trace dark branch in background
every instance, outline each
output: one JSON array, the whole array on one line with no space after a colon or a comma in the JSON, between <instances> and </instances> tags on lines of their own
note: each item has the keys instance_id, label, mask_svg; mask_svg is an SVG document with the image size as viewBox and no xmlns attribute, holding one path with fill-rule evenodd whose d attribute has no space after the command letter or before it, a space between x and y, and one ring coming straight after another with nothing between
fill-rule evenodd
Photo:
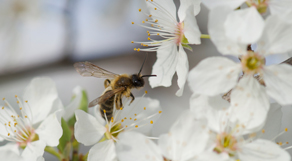
<instances>
[{"instance_id":1,"label":"dark branch in background","mask_svg":"<svg viewBox=\"0 0 292 161\"><path fill-rule=\"evenodd\" d=\"M229 102L230 102L230 94L231 96L232 89L221 97L223 98L223 99ZM258 80L261 85L265 86L265 83L263 79L260 75L257 75L253 77L257 80ZM292 66L292 57L286 60L279 64L284 64L284 63ZM238 82L243 76L243 75L239 77Z\"/></svg>"},{"instance_id":2,"label":"dark branch in background","mask_svg":"<svg viewBox=\"0 0 292 161\"><path fill-rule=\"evenodd\" d=\"M64 56L64 61L66 61L70 60L71 55L73 54L76 41L75 33L76 33L75 27L76 25L74 21L74 16L75 6L76 0L66 0L64 8L63 16L64 22L64 30L65 34L64 39L64 47L62 53Z\"/></svg>"}]
</instances>

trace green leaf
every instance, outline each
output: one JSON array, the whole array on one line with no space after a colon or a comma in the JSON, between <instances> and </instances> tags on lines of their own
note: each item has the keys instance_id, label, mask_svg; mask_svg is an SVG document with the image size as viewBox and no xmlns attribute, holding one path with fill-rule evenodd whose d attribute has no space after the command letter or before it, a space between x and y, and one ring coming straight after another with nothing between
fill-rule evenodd
<instances>
[{"instance_id":1,"label":"green leaf","mask_svg":"<svg viewBox=\"0 0 292 161\"><path fill-rule=\"evenodd\" d=\"M189 49L187 50L193 51L191 47L190 46L186 44L182 44L182 45L185 49Z\"/></svg>"},{"instance_id":2,"label":"green leaf","mask_svg":"<svg viewBox=\"0 0 292 161\"><path fill-rule=\"evenodd\" d=\"M86 112L88 112L88 99L87 94L85 90L82 90L82 96L78 109L82 110ZM70 127L74 127L74 125L76 121L75 115L71 117L68 121L69 128ZM74 99L75 97L76 96L71 97Z\"/></svg>"},{"instance_id":3,"label":"green leaf","mask_svg":"<svg viewBox=\"0 0 292 161\"><path fill-rule=\"evenodd\" d=\"M61 121L61 125L63 130L63 134L61 138L59 139L59 143L58 148L61 153L63 153L68 143L69 144L70 144L71 138L71 131L66 121L62 118Z\"/></svg>"}]
</instances>

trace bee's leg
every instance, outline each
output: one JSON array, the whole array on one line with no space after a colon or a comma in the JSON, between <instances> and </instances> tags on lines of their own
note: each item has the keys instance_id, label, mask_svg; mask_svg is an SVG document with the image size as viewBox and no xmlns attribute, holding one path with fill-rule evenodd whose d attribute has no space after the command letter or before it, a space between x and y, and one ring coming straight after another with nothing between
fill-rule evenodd
<instances>
[{"instance_id":1,"label":"bee's leg","mask_svg":"<svg viewBox=\"0 0 292 161\"><path fill-rule=\"evenodd\" d=\"M110 84L112 82L108 79L107 78L104 82L104 85L106 89Z\"/></svg>"},{"instance_id":2,"label":"bee's leg","mask_svg":"<svg viewBox=\"0 0 292 161\"><path fill-rule=\"evenodd\" d=\"M131 99L132 97L131 103L130 101L129 106L135 99L134 95L131 93L130 94Z\"/></svg>"},{"instance_id":3,"label":"bee's leg","mask_svg":"<svg viewBox=\"0 0 292 161\"><path fill-rule=\"evenodd\" d=\"M118 93L115 97L115 101L116 109L119 110L120 109L120 105L118 99L119 101L119 95Z\"/></svg>"},{"instance_id":4,"label":"bee's leg","mask_svg":"<svg viewBox=\"0 0 292 161\"><path fill-rule=\"evenodd\" d=\"M120 107L123 108L123 106L121 94L119 98Z\"/></svg>"}]
</instances>

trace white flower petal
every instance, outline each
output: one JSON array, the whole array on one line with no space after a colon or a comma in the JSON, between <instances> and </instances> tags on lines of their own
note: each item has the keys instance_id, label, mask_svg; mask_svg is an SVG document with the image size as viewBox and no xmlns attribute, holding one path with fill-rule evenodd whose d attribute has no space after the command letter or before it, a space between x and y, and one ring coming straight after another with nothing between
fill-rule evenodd
<instances>
[{"instance_id":1,"label":"white flower petal","mask_svg":"<svg viewBox=\"0 0 292 161\"><path fill-rule=\"evenodd\" d=\"M173 1L167 0L158 0L150 1L146 2L148 9L148 10L152 16L152 18L156 20L157 19L159 24L163 26L168 29L174 29L175 25L172 23L177 22L176 13L176 7ZM156 8L158 9L155 9Z\"/></svg>"},{"instance_id":2,"label":"white flower petal","mask_svg":"<svg viewBox=\"0 0 292 161\"><path fill-rule=\"evenodd\" d=\"M292 98L291 100L292 92L292 78L290 74L287 73L292 73L292 66L285 64L280 64L278 65L266 66L263 71L264 73L264 80L265 82L268 95L275 99L279 104L283 105L287 105L292 104Z\"/></svg>"},{"instance_id":3,"label":"white flower petal","mask_svg":"<svg viewBox=\"0 0 292 161\"><path fill-rule=\"evenodd\" d=\"M187 160L203 152L207 144L209 137L208 133L209 131L207 127L207 121L201 119L199 120L194 118L194 115L189 111L184 111L178 119L172 126L168 134L160 135L158 142L159 146L162 151L163 157L164 155L167 159L174 160Z\"/></svg>"},{"instance_id":4,"label":"white flower petal","mask_svg":"<svg viewBox=\"0 0 292 161\"><path fill-rule=\"evenodd\" d=\"M189 65L187 55L182 46L181 44L179 47L178 60L176 68L176 70L178 78L177 83L179 87L179 89L176 93L177 96L182 96L184 88L184 86L186 82L189 69Z\"/></svg>"},{"instance_id":5,"label":"white flower petal","mask_svg":"<svg viewBox=\"0 0 292 161\"><path fill-rule=\"evenodd\" d=\"M184 22L184 34L185 36L188 40L189 44L201 44L201 33L198 26L196 19L192 14L192 8L191 8L189 9L188 9L186 13L187 13L186 17L183 22Z\"/></svg>"},{"instance_id":6,"label":"white flower petal","mask_svg":"<svg viewBox=\"0 0 292 161\"><path fill-rule=\"evenodd\" d=\"M246 51L247 45L245 44L241 44L228 38L226 35L224 26L224 22L226 21L228 15L234 11L231 8L222 6L223 7L218 7L210 11L209 15L208 26L208 30L212 41L216 46L216 47L220 53L225 54L238 56L244 54Z\"/></svg>"},{"instance_id":7,"label":"white flower petal","mask_svg":"<svg viewBox=\"0 0 292 161\"><path fill-rule=\"evenodd\" d=\"M51 110L53 106L54 101L58 98L58 95L57 90L55 84L52 80L52 79L44 77L37 77L39 78L34 78L26 88L24 92L23 98L24 100L28 100L28 103L32 112L33 118L33 124L35 124L45 119Z\"/></svg>"},{"instance_id":8,"label":"white flower petal","mask_svg":"<svg viewBox=\"0 0 292 161\"><path fill-rule=\"evenodd\" d=\"M8 149L6 150L0 150L0 152L1 160L10 161L23 161L23 158L19 155Z\"/></svg>"},{"instance_id":9,"label":"white flower petal","mask_svg":"<svg viewBox=\"0 0 292 161\"><path fill-rule=\"evenodd\" d=\"M135 132L124 132L119 135L119 140L116 145L117 155L120 161L149 161L150 157L153 160L159 161L163 161L164 160L160 151L160 150L156 144L151 140L150 140L145 136L139 133Z\"/></svg>"},{"instance_id":10,"label":"white flower petal","mask_svg":"<svg viewBox=\"0 0 292 161\"><path fill-rule=\"evenodd\" d=\"M124 106L124 108L121 112L120 116L121 117L114 120L120 120L126 117L122 123L123 126L130 125L134 123L136 124L134 125L138 125L139 128L132 129L135 130L133 131L139 132L145 135L150 135L152 130L153 124L149 123L152 119L153 123L156 123L160 116L159 111L163 110L162 109L159 100L153 99L146 97L137 97L133 103L129 106L127 102ZM135 119L137 120L133 122L134 118ZM145 118L149 118L150 119L145 119ZM144 107L146 107L145 109L144 111Z\"/></svg>"},{"instance_id":11,"label":"white flower petal","mask_svg":"<svg viewBox=\"0 0 292 161\"><path fill-rule=\"evenodd\" d=\"M186 16L188 16L188 14L192 14L191 15L195 16L200 12L200 8L201 0L180 0L180 6L178 10L178 15L180 22L184 21ZM188 10L191 8L192 13L187 13L187 9Z\"/></svg>"},{"instance_id":12,"label":"white flower petal","mask_svg":"<svg viewBox=\"0 0 292 161\"><path fill-rule=\"evenodd\" d=\"M230 106L229 102L223 99L222 99L221 95L219 95L211 97L203 95L201 95L193 94L190 99L190 108L193 113L199 118L205 117L207 112L210 110L219 110L226 109Z\"/></svg>"},{"instance_id":13,"label":"white flower petal","mask_svg":"<svg viewBox=\"0 0 292 161\"><path fill-rule=\"evenodd\" d=\"M43 141L49 146L56 146L59 144L59 140L61 137L63 133L63 131L59 121L55 113L54 113L50 115L40 124L40 126L36 129L36 133L39 135L39 139Z\"/></svg>"},{"instance_id":14,"label":"white flower petal","mask_svg":"<svg viewBox=\"0 0 292 161\"><path fill-rule=\"evenodd\" d=\"M14 153L18 155L20 155L19 146L18 147L17 143L7 143L7 144L0 146L0 150L1 152L4 151L8 151L8 150L13 152Z\"/></svg>"},{"instance_id":15,"label":"white flower petal","mask_svg":"<svg viewBox=\"0 0 292 161\"><path fill-rule=\"evenodd\" d=\"M238 8L241 4L245 2L247 0L230 0L232 1L228 0L203 0L202 3L208 7L208 8L212 10L213 9L216 7L221 6L227 6L233 9L234 9Z\"/></svg>"},{"instance_id":16,"label":"white flower petal","mask_svg":"<svg viewBox=\"0 0 292 161\"><path fill-rule=\"evenodd\" d=\"M277 16L272 16L267 17L265 28L263 34L261 38L258 42L257 45L257 49L256 51L265 56L273 54L280 54L285 53L292 50L292 38L291 40L292 34L292 24L289 24Z\"/></svg>"},{"instance_id":17,"label":"white flower petal","mask_svg":"<svg viewBox=\"0 0 292 161\"><path fill-rule=\"evenodd\" d=\"M235 11L229 14L224 24L224 26L226 33L227 37L234 41L245 44L249 44L254 43L261 37L265 24L263 19L255 7L251 7L249 8Z\"/></svg>"},{"instance_id":18,"label":"white flower petal","mask_svg":"<svg viewBox=\"0 0 292 161\"><path fill-rule=\"evenodd\" d=\"M157 77L150 77L149 80L150 86L153 88L160 86L164 86L167 87L171 86L173 76L175 72L175 69L177 65L178 58L178 53L176 44L167 44L159 47L159 48L157 51L157 59L154 65L153 64L152 74L157 75Z\"/></svg>"},{"instance_id":19,"label":"white flower petal","mask_svg":"<svg viewBox=\"0 0 292 161\"><path fill-rule=\"evenodd\" d=\"M271 105L270 110L269 110L265 125L264 124L263 130L264 128L264 133L261 132L263 131L258 132L259 135L256 136L260 136L261 139L264 139L271 140L280 133L280 131L282 120L282 115L281 106L279 104L275 103L274 103L272 104Z\"/></svg>"},{"instance_id":20,"label":"white flower petal","mask_svg":"<svg viewBox=\"0 0 292 161\"><path fill-rule=\"evenodd\" d=\"M44 152L44 148L46 147L46 143L40 140L32 142L29 144L28 144L24 150L21 155L24 158L28 158L32 160L37 160L38 157L43 156Z\"/></svg>"},{"instance_id":21,"label":"white flower petal","mask_svg":"<svg viewBox=\"0 0 292 161\"><path fill-rule=\"evenodd\" d=\"M290 11L291 11L292 3L292 1L282 0L270 0L268 3L269 8L272 15L276 15L281 16ZM287 16L287 20L291 19L291 16L289 19Z\"/></svg>"},{"instance_id":22,"label":"white flower petal","mask_svg":"<svg viewBox=\"0 0 292 161\"><path fill-rule=\"evenodd\" d=\"M291 158L288 152L281 148L280 146L273 142L266 140L260 139L258 139L248 144L244 144L241 148L242 149L238 151L239 159L245 161L249 161L253 160L260 161L290 161L290 157Z\"/></svg>"},{"instance_id":23,"label":"white flower petal","mask_svg":"<svg viewBox=\"0 0 292 161\"><path fill-rule=\"evenodd\" d=\"M98 142L104 134L106 132L106 128L102 125L92 116L88 114L81 110L76 110L75 113L76 118L75 129L74 134L77 141L85 145L86 146L92 145Z\"/></svg>"},{"instance_id":24,"label":"white flower petal","mask_svg":"<svg viewBox=\"0 0 292 161\"><path fill-rule=\"evenodd\" d=\"M76 86L73 90L73 94L74 98L69 104L69 105L66 106L65 109L66 112L65 113L63 116L64 120L68 121L68 120L74 116L74 112L79 108L81 100L82 100L82 94L83 90L80 86Z\"/></svg>"},{"instance_id":25,"label":"white flower petal","mask_svg":"<svg viewBox=\"0 0 292 161\"><path fill-rule=\"evenodd\" d=\"M232 111L231 113L232 119L236 120L239 124L243 124L245 127L244 129L246 133L253 132L258 130L262 128L266 119L270 104L269 103L268 97L263 86L261 86L257 80L251 76L247 75L242 77L238 84L233 90L231 94L231 105Z\"/></svg>"},{"instance_id":26,"label":"white flower petal","mask_svg":"<svg viewBox=\"0 0 292 161\"><path fill-rule=\"evenodd\" d=\"M239 73L240 73L241 69L240 65L226 58L218 57L211 57L203 60L194 68L190 71L188 81L190 87L194 93L207 95L212 96L227 92L235 86L237 82Z\"/></svg>"},{"instance_id":27,"label":"white flower petal","mask_svg":"<svg viewBox=\"0 0 292 161\"><path fill-rule=\"evenodd\" d=\"M88 157L88 161L113 161L117 160L116 156L115 145L113 140L109 140L105 141L98 143L92 147L89 151Z\"/></svg>"}]
</instances>

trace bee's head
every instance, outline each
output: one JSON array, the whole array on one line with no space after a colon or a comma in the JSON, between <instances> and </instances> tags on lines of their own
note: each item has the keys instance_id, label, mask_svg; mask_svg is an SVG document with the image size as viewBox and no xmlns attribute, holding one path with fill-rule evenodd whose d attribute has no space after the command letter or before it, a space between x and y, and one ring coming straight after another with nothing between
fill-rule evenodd
<instances>
[{"instance_id":1,"label":"bee's head","mask_svg":"<svg viewBox=\"0 0 292 161\"><path fill-rule=\"evenodd\" d=\"M132 77L132 82L135 87L143 87L145 83L143 78L137 74L133 74Z\"/></svg>"}]
</instances>

